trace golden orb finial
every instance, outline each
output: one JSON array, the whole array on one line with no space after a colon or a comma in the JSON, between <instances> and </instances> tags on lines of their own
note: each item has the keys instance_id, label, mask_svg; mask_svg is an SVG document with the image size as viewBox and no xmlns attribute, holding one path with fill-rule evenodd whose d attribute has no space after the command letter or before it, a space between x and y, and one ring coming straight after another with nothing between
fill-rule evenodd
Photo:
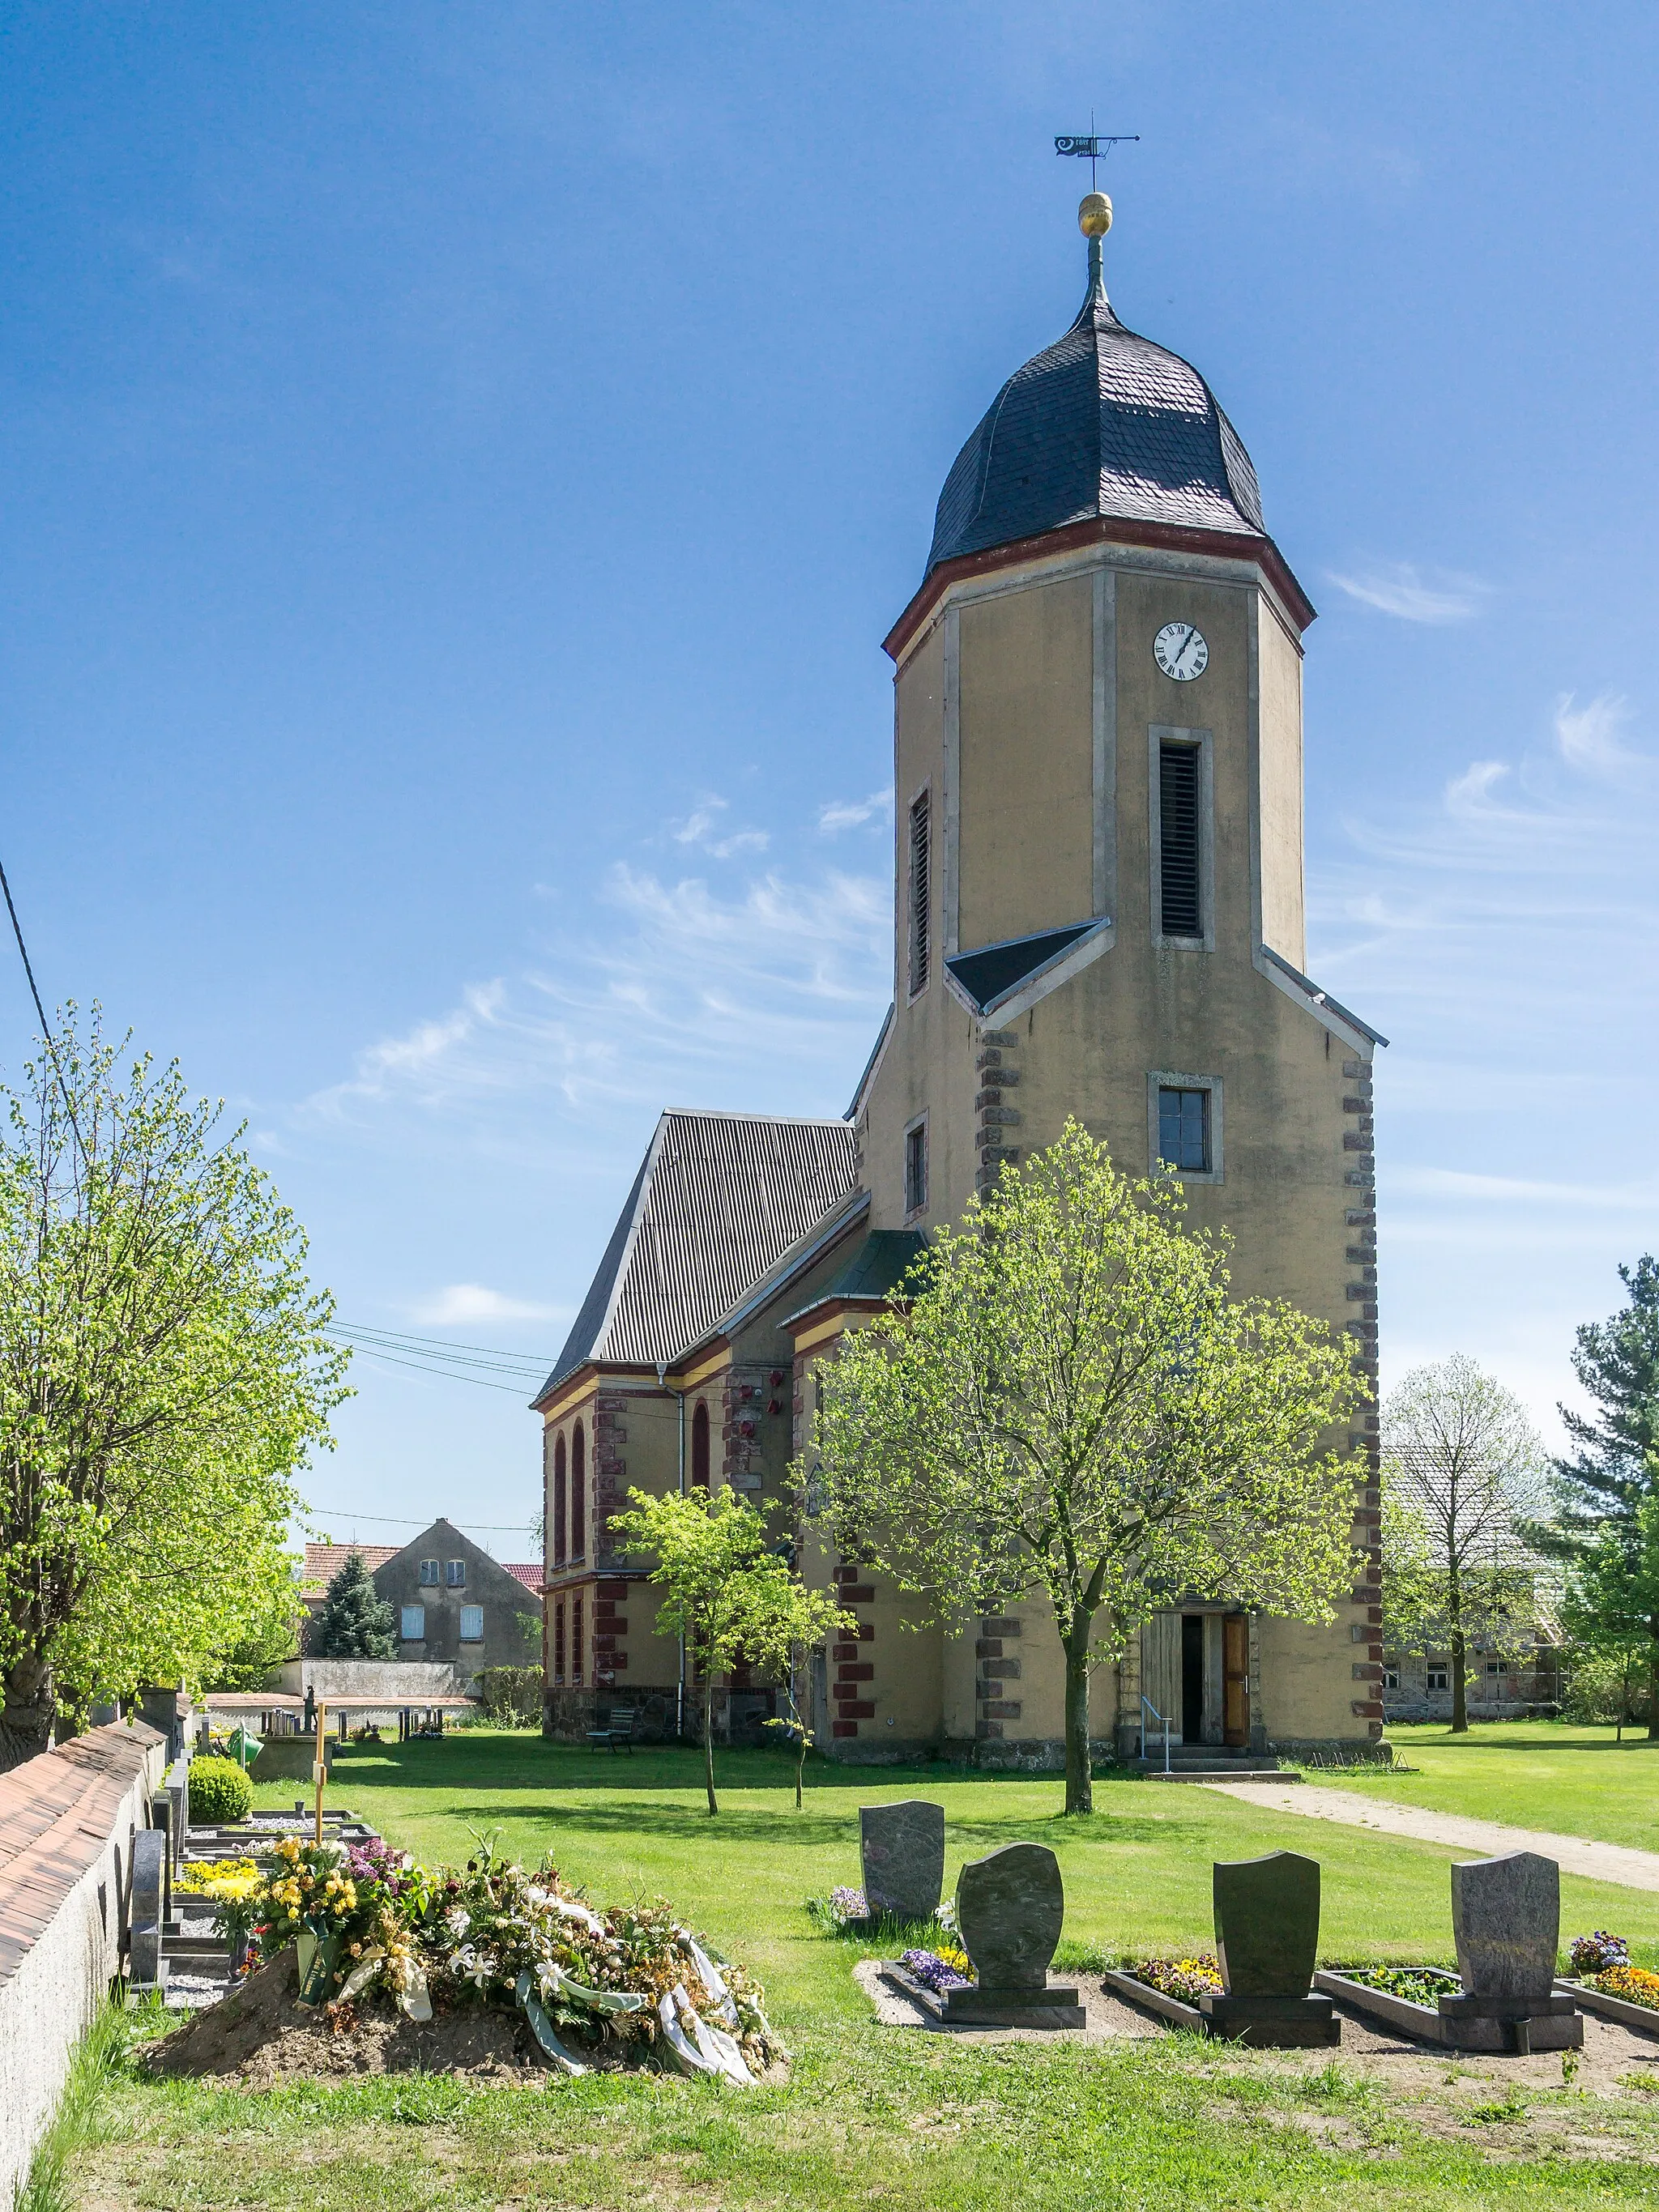
<instances>
[{"instance_id":1,"label":"golden orb finial","mask_svg":"<svg viewBox=\"0 0 1659 2212\"><path fill-rule=\"evenodd\" d=\"M1092 240L1103 237L1111 227L1113 217L1112 204L1109 197L1099 191L1091 191L1080 200L1078 214L1079 226L1084 235Z\"/></svg>"}]
</instances>

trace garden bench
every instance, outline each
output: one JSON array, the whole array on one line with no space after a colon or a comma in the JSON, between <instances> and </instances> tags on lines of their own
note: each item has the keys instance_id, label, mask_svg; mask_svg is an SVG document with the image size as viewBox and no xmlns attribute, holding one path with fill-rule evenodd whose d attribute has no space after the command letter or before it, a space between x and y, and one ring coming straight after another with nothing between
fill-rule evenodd
<instances>
[{"instance_id":1,"label":"garden bench","mask_svg":"<svg viewBox=\"0 0 1659 2212\"><path fill-rule=\"evenodd\" d=\"M587 1732L590 1743L607 1746L614 1754L619 1746L627 1747L631 1754L637 1710L632 1707L613 1707L611 1711L609 1726Z\"/></svg>"}]
</instances>

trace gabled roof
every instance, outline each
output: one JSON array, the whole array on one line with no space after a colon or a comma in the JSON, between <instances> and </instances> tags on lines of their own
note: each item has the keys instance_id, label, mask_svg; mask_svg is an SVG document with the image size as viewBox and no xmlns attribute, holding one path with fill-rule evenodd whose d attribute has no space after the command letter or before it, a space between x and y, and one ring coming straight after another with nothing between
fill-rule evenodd
<instances>
[{"instance_id":1,"label":"gabled roof","mask_svg":"<svg viewBox=\"0 0 1659 2212\"><path fill-rule=\"evenodd\" d=\"M369 1573L398 1554L404 1547L312 1540L307 1542L300 1577L301 1594L322 1594L354 1552L361 1555Z\"/></svg>"},{"instance_id":2,"label":"gabled roof","mask_svg":"<svg viewBox=\"0 0 1659 2212\"><path fill-rule=\"evenodd\" d=\"M540 1563L532 1564L498 1562L506 1572L529 1590L539 1595L545 1576L545 1567Z\"/></svg>"},{"instance_id":3,"label":"gabled roof","mask_svg":"<svg viewBox=\"0 0 1659 2212\"><path fill-rule=\"evenodd\" d=\"M1202 376L1184 360L1122 325L1109 304L1096 256L1091 256L1090 292L1069 331L1010 377L956 459L939 497L927 571L944 562L1098 517L1199 529L1257 538L1265 532L1257 481L1249 454Z\"/></svg>"},{"instance_id":4,"label":"gabled roof","mask_svg":"<svg viewBox=\"0 0 1659 2212\"><path fill-rule=\"evenodd\" d=\"M1073 925L949 956L944 963L959 994L976 1015L989 1015L1021 988L1058 963L1085 939L1109 927L1103 919Z\"/></svg>"},{"instance_id":5,"label":"gabled roof","mask_svg":"<svg viewBox=\"0 0 1659 2212\"><path fill-rule=\"evenodd\" d=\"M848 1121L811 1121L672 1110L664 1114L569 1337L535 1404L587 1361L635 1367L672 1362L710 1334L794 1243L852 1193L855 1182L854 1132Z\"/></svg>"}]
</instances>

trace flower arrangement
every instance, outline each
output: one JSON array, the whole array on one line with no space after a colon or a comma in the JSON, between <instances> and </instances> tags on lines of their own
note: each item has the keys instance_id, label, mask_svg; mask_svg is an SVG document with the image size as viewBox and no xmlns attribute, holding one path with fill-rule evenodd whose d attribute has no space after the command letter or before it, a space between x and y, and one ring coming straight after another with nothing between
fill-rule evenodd
<instances>
[{"instance_id":1,"label":"flower arrangement","mask_svg":"<svg viewBox=\"0 0 1659 2212\"><path fill-rule=\"evenodd\" d=\"M828 1899L816 1898L807 1900L807 1910L811 1917L831 1934L843 1934L851 1923L863 1922L870 1917L866 1898L862 1889L842 1886L833 1888Z\"/></svg>"},{"instance_id":2,"label":"flower arrangement","mask_svg":"<svg viewBox=\"0 0 1659 2212\"><path fill-rule=\"evenodd\" d=\"M1595 1974L1593 1984L1596 1990L1642 2007L1659 2011L1659 1974L1626 1963L1611 1966Z\"/></svg>"},{"instance_id":3,"label":"flower arrangement","mask_svg":"<svg viewBox=\"0 0 1659 2212\"><path fill-rule=\"evenodd\" d=\"M956 1951L947 1959L941 1952L912 1948L902 1952L898 1963L908 1976L939 1995L952 1988L968 1985L970 1979L966 1955ZM960 1960L960 1969L954 1962Z\"/></svg>"},{"instance_id":4,"label":"flower arrangement","mask_svg":"<svg viewBox=\"0 0 1659 2212\"><path fill-rule=\"evenodd\" d=\"M1626 1940L1605 1931L1595 1931L1589 1936L1582 1936L1574 1939L1570 1948L1571 1963L1575 1975L1594 1977L1609 1969L1629 1966L1629 1953Z\"/></svg>"},{"instance_id":5,"label":"flower arrangement","mask_svg":"<svg viewBox=\"0 0 1659 2212\"><path fill-rule=\"evenodd\" d=\"M1131 1977L1163 1994L1196 2007L1204 1995L1221 1992L1224 1986L1217 1960L1212 1954L1200 1953L1181 1960L1146 1959L1130 1964L1123 1970Z\"/></svg>"},{"instance_id":6,"label":"flower arrangement","mask_svg":"<svg viewBox=\"0 0 1659 2212\"><path fill-rule=\"evenodd\" d=\"M176 1892L222 1902L251 1899L261 1887L264 1878L252 1858L188 1861L173 1883Z\"/></svg>"}]
</instances>

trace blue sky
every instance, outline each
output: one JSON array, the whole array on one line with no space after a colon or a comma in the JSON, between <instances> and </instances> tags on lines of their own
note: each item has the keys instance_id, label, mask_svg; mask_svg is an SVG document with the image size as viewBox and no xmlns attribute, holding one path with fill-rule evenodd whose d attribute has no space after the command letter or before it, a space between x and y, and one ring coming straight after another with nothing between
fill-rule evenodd
<instances>
[{"instance_id":1,"label":"blue sky","mask_svg":"<svg viewBox=\"0 0 1659 2212\"><path fill-rule=\"evenodd\" d=\"M556 1348L661 1104L840 1111L886 1003L890 685L879 641L917 584L945 468L1006 374L1065 328L1082 294L1079 165L1053 156L1058 131L1139 131L1108 162L1109 284L1120 313L1204 369L1252 450L1272 531L1322 612L1307 642L1311 969L1391 1038L1376 1085L1386 1366L1468 1350L1547 1413L1567 1386L1571 1326L1617 1304L1616 1267L1659 1233L1653 1121L1659 305L1653 259L1659 14L1626 6L861 5L574 8L494 4L114 8L13 4L1 23L0 692L6 740L0 839L47 998L93 998L247 1122L351 1322L541 1355ZM374 1539L444 1510L522 1556L538 1444L521 1397L360 1360L336 1451L310 1479L318 1527ZM15 962L0 963L0 1063L15 1072L32 1025Z\"/></svg>"}]
</instances>

